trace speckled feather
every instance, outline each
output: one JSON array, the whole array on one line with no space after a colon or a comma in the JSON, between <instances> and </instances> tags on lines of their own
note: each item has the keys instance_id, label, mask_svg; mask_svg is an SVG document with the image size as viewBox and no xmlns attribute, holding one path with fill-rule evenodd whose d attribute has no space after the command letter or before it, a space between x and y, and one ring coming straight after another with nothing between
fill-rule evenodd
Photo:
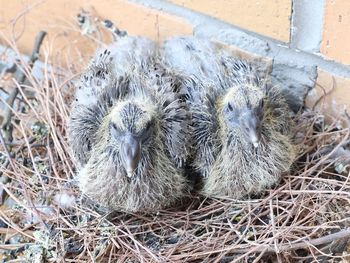
<instances>
[{"instance_id":1,"label":"speckled feather","mask_svg":"<svg viewBox=\"0 0 350 263\"><path fill-rule=\"evenodd\" d=\"M277 88L272 86L266 73L260 71L248 62L234 58L230 50L209 40L192 37L180 37L165 41L163 49L164 63L175 71L183 85L187 90L187 103L192 115L193 146L192 155L192 165L203 177L204 182L202 192L206 196L228 196L236 198L241 198L249 194L259 193L279 181L283 173L288 171L295 157L295 149L291 142L290 129L291 120L288 106ZM262 138L258 148L254 149L252 144L248 143L239 126L228 126L224 121L225 107L229 101L238 112L238 116L243 116L248 109L262 115ZM265 101L264 105L260 101Z\"/></svg>"},{"instance_id":2,"label":"speckled feather","mask_svg":"<svg viewBox=\"0 0 350 263\"><path fill-rule=\"evenodd\" d=\"M76 101L73 103L69 126L69 141L79 169L78 178L81 191L108 208L129 211L141 211L158 209L170 206L188 193L188 185L184 176L182 167L185 163L189 152L188 147L190 138L189 113L182 97L181 87L171 73L166 71L159 61L156 45L152 41L139 37L124 37L104 51L99 52L81 78L77 85ZM154 126L157 131L154 139L155 143L150 147L149 152L143 154L133 179L127 178L125 169L121 169L121 162L118 148L113 145L108 127L111 113L118 105L135 101L155 110L156 118Z\"/></svg>"}]
</instances>

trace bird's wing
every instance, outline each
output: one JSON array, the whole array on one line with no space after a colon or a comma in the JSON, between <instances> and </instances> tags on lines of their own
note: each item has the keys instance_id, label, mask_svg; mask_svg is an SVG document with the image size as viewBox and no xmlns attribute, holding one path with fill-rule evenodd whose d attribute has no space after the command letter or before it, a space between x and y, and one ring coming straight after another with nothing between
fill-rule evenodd
<instances>
[{"instance_id":1,"label":"bird's wing","mask_svg":"<svg viewBox=\"0 0 350 263\"><path fill-rule=\"evenodd\" d=\"M282 94L279 88L268 84L266 85L269 108L271 112L271 116L272 116L271 120L272 124L275 128L275 129L283 133L284 134L289 134L292 120L291 119L291 111L288 105L286 100Z\"/></svg>"},{"instance_id":2,"label":"bird's wing","mask_svg":"<svg viewBox=\"0 0 350 263\"><path fill-rule=\"evenodd\" d=\"M216 55L215 46L210 40L193 37L177 37L166 41L163 46L162 51L162 56L163 62L169 69L175 73L186 95L185 102L191 113L191 134L190 138L191 152L196 163L209 167L214 160L218 150L218 123L215 104L216 95L215 94L222 91L222 67Z\"/></svg>"},{"instance_id":3,"label":"bird's wing","mask_svg":"<svg viewBox=\"0 0 350 263\"><path fill-rule=\"evenodd\" d=\"M147 74L154 63L158 50L154 42L142 37L132 37L126 36L115 42L104 49L99 50L91 61L89 67L82 75L80 79L76 84L77 89L76 94L76 100L81 104L90 105L95 104L98 97L104 89L113 85L116 79L134 74Z\"/></svg>"},{"instance_id":4,"label":"bird's wing","mask_svg":"<svg viewBox=\"0 0 350 263\"><path fill-rule=\"evenodd\" d=\"M184 93L181 89L180 83L178 81L175 76L168 72L169 73L160 74L158 81L159 89L157 93L157 100L159 101L161 114L160 119L161 128L164 134L163 140L169 154L178 167L183 167L185 164L189 154L191 145L190 144L191 132L190 128L191 118L184 97Z\"/></svg>"},{"instance_id":5,"label":"bird's wing","mask_svg":"<svg viewBox=\"0 0 350 263\"><path fill-rule=\"evenodd\" d=\"M116 76L112 73L113 63L113 59L110 50L106 49L97 54L91 61L89 66L85 72L81 75L80 80L75 83L76 88L76 94L75 98L76 104L85 105L92 105L96 104L98 96L102 93L104 89L111 86L115 82Z\"/></svg>"},{"instance_id":6,"label":"bird's wing","mask_svg":"<svg viewBox=\"0 0 350 263\"><path fill-rule=\"evenodd\" d=\"M92 106L81 105L78 104L73 106L69 122L68 129L69 142L75 158L79 163L81 165L86 164L90 157L90 152L92 148L92 144L94 143L97 130L101 123L101 117L95 109L96 105Z\"/></svg>"},{"instance_id":7,"label":"bird's wing","mask_svg":"<svg viewBox=\"0 0 350 263\"><path fill-rule=\"evenodd\" d=\"M196 166L203 168L203 175L206 176L207 168L211 166L220 150L219 127L216 103L218 89L211 87L192 79L191 82L186 84L189 91L187 100L192 116L192 136L195 153L195 160ZM202 87L194 87L197 85Z\"/></svg>"},{"instance_id":8,"label":"bird's wing","mask_svg":"<svg viewBox=\"0 0 350 263\"><path fill-rule=\"evenodd\" d=\"M222 85L225 89L230 88L234 86L245 85L250 84L257 85L260 79L259 74L264 74L262 73L258 74L258 70L245 60L239 59L233 56L225 50L221 50L221 51L218 55L218 59L220 60L221 72L222 72L221 79Z\"/></svg>"},{"instance_id":9,"label":"bird's wing","mask_svg":"<svg viewBox=\"0 0 350 263\"><path fill-rule=\"evenodd\" d=\"M158 48L156 43L144 37L136 36L125 36L112 44L108 47L111 53L111 56L113 60L113 67L112 71L114 75L118 77L127 75L131 72L137 72L142 75L143 74L147 74L152 68L158 55Z\"/></svg>"},{"instance_id":10,"label":"bird's wing","mask_svg":"<svg viewBox=\"0 0 350 263\"><path fill-rule=\"evenodd\" d=\"M100 127L104 117L108 114L109 110L113 105L113 103L128 94L129 88L129 80L126 78L120 78L101 90L99 94L94 97L94 102L90 101L90 103L82 103L78 100L73 103L68 126L68 135L70 143L74 156L81 165L85 165L90 157L90 152L97 139L97 132Z\"/></svg>"},{"instance_id":11,"label":"bird's wing","mask_svg":"<svg viewBox=\"0 0 350 263\"><path fill-rule=\"evenodd\" d=\"M95 139L97 130L101 123L104 112L100 109L101 99L99 99L103 93L115 85L115 78L111 73L112 61L109 50L107 49L96 55L85 72L82 75L79 80L75 83L76 89L75 99L72 106L68 128L68 136L73 154L77 161L82 165L86 163L90 157L90 152Z\"/></svg>"},{"instance_id":12,"label":"bird's wing","mask_svg":"<svg viewBox=\"0 0 350 263\"><path fill-rule=\"evenodd\" d=\"M166 65L181 74L188 76L193 76L199 79L209 81L217 85L219 80L218 78L220 70L219 60L216 58L215 46L209 39L201 39L194 37L188 36L186 37L176 37L165 41L162 50L162 57Z\"/></svg>"}]
</instances>

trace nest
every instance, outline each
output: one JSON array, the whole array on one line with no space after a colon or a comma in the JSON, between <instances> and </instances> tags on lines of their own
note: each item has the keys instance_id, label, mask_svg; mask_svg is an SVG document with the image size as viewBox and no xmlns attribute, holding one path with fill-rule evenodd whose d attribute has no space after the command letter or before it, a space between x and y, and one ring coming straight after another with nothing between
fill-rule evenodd
<instances>
[{"instance_id":1,"label":"nest","mask_svg":"<svg viewBox=\"0 0 350 263\"><path fill-rule=\"evenodd\" d=\"M230 262L292 262L339 261L346 260L350 248L348 244L349 231L350 196L349 167L350 153L348 149L349 139L349 118L346 113L326 124L322 113L306 110L296 116L295 141L299 146L299 153L291 172L285 175L279 185L252 199L243 201L228 199L206 199L195 194L192 199L178 207L150 214L107 213L81 196L74 182L74 170L66 138L66 127L74 88L70 81L78 74L67 69L51 68L45 63L42 69L43 77L39 78L32 73L31 64L21 59L16 63L20 72L24 72L26 80L24 84L13 79L12 73L3 74L1 84L17 90L16 98L11 105L12 111L11 118L1 131L1 151L0 156L2 181L0 185L2 193L2 205L0 209L0 247L3 261L18 260L33 262ZM45 52L44 62L48 60L49 52Z\"/></svg>"}]
</instances>

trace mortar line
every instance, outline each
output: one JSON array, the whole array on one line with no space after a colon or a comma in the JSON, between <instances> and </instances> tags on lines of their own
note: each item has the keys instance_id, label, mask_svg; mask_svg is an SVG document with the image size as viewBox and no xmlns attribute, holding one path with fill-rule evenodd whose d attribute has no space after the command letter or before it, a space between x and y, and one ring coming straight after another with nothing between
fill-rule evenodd
<instances>
[{"instance_id":1,"label":"mortar line","mask_svg":"<svg viewBox=\"0 0 350 263\"><path fill-rule=\"evenodd\" d=\"M319 52L322 39L322 34L324 17L325 9L324 0L293 0L293 6L291 30L291 47L298 48L305 51L310 52ZM310 18L312 14L312 20Z\"/></svg>"}]
</instances>

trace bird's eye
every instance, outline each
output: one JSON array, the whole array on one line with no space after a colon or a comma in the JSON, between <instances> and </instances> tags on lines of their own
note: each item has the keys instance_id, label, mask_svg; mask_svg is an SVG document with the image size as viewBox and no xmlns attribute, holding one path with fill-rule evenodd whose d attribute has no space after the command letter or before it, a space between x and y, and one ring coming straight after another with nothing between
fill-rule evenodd
<instances>
[{"instance_id":1,"label":"bird's eye","mask_svg":"<svg viewBox=\"0 0 350 263\"><path fill-rule=\"evenodd\" d=\"M145 128L142 131L140 135L139 133L139 136L142 142L144 142L148 141L149 137L150 139L151 133L152 122L148 122Z\"/></svg>"},{"instance_id":2,"label":"bird's eye","mask_svg":"<svg viewBox=\"0 0 350 263\"><path fill-rule=\"evenodd\" d=\"M120 130L115 123L110 123L110 130L111 134L115 137L119 137L121 135L121 131Z\"/></svg>"},{"instance_id":3,"label":"bird's eye","mask_svg":"<svg viewBox=\"0 0 350 263\"><path fill-rule=\"evenodd\" d=\"M260 108L262 108L264 107L264 100L261 100L260 103L259 107L260 105Z\"/></svg>"},{"instance_id":4,"label":"bird's eye","mask_svg":"<svg viewBox=\"0 0 350 263\"><path fill-rule=\"evenodd\" d=\"M249 128L247 127L244 129L248 132L249 132Z\"/></svg>"},{"instance_id":5,"label":"bird's eye","mask_svg":"<svg viewBox=\"0 0 350 263\"><path fill-rule=\"evenodd\" d=\"M233 108L231 104L229 103L228 102L228 107L229 111L233 111Z\"/></svg>"},{"instance_id":6,"label":"bird's eye","mask_svg":"<svg viewBox=\"0 0 350 263\"><path fill-rule=\"evenodd\" d=\"M145 128L145 131L149 131L152 125L152 122L148 122Z\"/></svg>"}]
</instances>

